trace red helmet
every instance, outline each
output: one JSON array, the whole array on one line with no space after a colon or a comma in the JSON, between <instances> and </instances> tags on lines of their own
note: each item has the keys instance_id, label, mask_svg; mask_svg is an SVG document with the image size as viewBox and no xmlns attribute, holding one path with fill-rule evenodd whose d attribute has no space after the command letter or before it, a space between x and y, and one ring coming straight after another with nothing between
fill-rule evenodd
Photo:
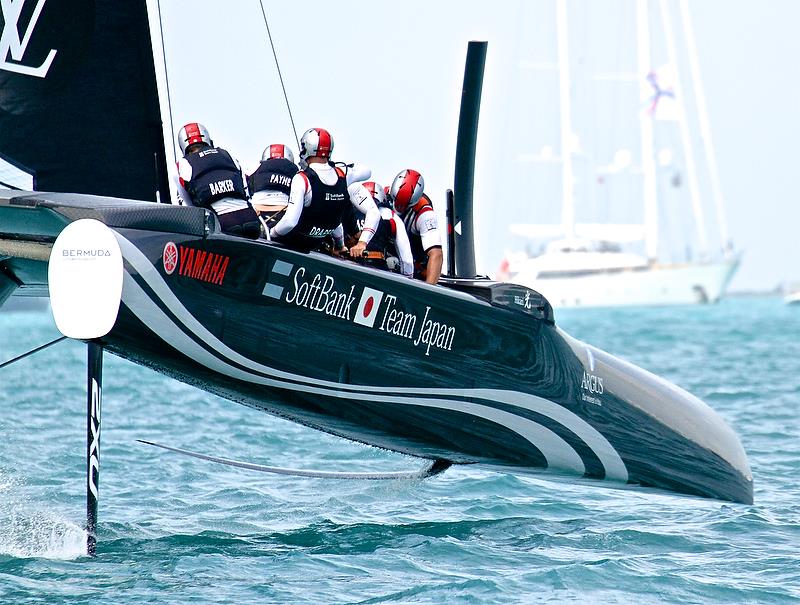
<instances>
[{"instance_id":1,"label":"red helmet","mask_svg":"<svg viewBox=\"0 0 800 605\"><path fill-rule=\"evenodd\" d=\"M363 183L364 186L370 194L375 202L378 206L386 206L386 197L385 188L373 181L368 181Z\"/></svg>"},{"instance_id":2,"label":"red helmet","mask_svg":"<svg viewBox=\"0 0 800 605\"><path fill-rule=\"evenodd\" d=\"M261 161L265 161L269 159L283 158L287 159L294 164L294 155L290 148L282 144L273 144L265 148L262 154Z\"/></svg>"},{"instance_id":3,"label":"red helmet","mask_svg":"<svg viewBox=\"0 0 800 605\"><path fill-rule=\"evenodd\" d=\"M390 195L393 201L395 209L398 213L402 214L409 208L414 206L422 196L424 188L424 179L420 173L412 169L407 169L400 172L395 178L390 189Z\"/></svg>"},{"instance_id":4,"label":"red helmet","mask_svg":"<svg viewBox=\"0 0 800 605\"><path fill-rule=\"evenodd\" d=\"M203 143L210 146L214 146L208 131L201 123L188 123L180 129L178 134L179 144L182 153L185 153L187 147L197 143Z\"/></svg>"},{"instance_id":5,"label":"red helmet","mask_svg":"<svg viewBox=\"0 0 800 605\"><path fill-rule=\"evenodd\" d=\"M330 158L333 148L333 140L330 134L327 130L319 128L313 128L306 131L302 136L300 142L300 158L301 162L305 162L310 157L315 157Z\"/></svg>"}]
</instances>

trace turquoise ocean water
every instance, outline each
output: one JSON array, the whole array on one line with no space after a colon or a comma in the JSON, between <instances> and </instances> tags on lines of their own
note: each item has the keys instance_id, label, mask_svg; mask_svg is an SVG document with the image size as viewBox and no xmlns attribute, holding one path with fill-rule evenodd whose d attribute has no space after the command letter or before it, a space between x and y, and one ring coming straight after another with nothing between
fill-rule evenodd
<instances>
[{"instance_id":1,"label":"turquoise ocean water","mask_svg":"<svg viewBox=\"0 0 800 605\"><path fill-rule=\"evenodd\" d=\"M756 503L752 506L573 484L460 468L428 481L362 482L291 478L231 469L151 448L134 441L139 438L262 464L333 470L408 470L422 468L421 462L332 438L206 394L109 355L105 359L98 558L84 557L85 346L66 341L0 371L0 603L185 604L314 603L800 603L800 307L787 307L777 298L729 299L717 306L652 309L558 311L555 318L566 332L667 378L704 399L740 434L754 473ZM0 313L0 362L59 336L48 313Z\"/></svg>"}]
</instances>

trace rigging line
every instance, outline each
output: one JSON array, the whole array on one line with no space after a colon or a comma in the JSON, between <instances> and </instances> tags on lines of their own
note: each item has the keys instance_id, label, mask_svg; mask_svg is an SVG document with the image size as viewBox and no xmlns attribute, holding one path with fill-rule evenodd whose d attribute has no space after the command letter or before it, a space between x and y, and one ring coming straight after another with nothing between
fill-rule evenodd
<instances>
[{"instance_id":1,"label":"rigging line","mask_svg":"<svg viewBox=\"0 0 800 605\"><path fill-rule=\"evenodd\" d=\"M34 354L44 349L60 342L68 338L67 336L62 336L54 340L29 351L10 360L0 364L0 369L12 364L17 361Z\"/></svg>"},{"instance_id":2,"label":"rigging line","mask_svg":"<svg viewBox=\"0 0 800 605\"><path fill-rule=\"evenodd\" d=\"M21 188L3 181L0 181L0 185L1 185L9 189L21 191L22 190Z\"/></svg>"},{"instance_id":3,"label":"rigging line","mask_svg":"<svg viewBox=\"0 0 800 605\"><path fill-rule=\"evenodd\" d=\"M170 131L172 137L175 136L171 103L171 98L168 74L165 45L163 30L163 24L162 13L160 4L160 0L157 0L160 33L162 52L162 57L164 68L165 79L168 108ZM175 149L174 140L170 147L171 147L173 155L173 162L177 164L177 155Z\"/></svg>"},{"instance_id":4,"label":"rigging line","mask_svg":"<svg viewBox=\"0 0 800 605\"><path fill-rule=\"evenodd\" d=\"M263 0L259 0L260 5L263 18L267 32L270 44L275 61L279 77L291 123L296 142L299 150L300 144L297 134L297 130L295 125L286 90L273 41L264 7Z\"/></svg>"}]
</instances>

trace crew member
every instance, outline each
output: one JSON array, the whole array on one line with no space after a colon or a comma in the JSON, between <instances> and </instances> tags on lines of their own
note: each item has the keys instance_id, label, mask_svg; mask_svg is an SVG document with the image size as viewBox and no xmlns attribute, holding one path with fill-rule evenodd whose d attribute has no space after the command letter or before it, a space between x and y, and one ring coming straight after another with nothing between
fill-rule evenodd
<instances>
[{"instance_id":1,"label":"crew member","mask_svg":"<svg viewBox=\"0 0 800 605\"><path fill-rule=\"evenodd\" d=\"M358 171L350 173L345 165L337 166L330 160L333 144L332 136L323 128L311 128L304 133L300 142L300 157L301 169L292 179L286 212L279 222L269 230L270 238L298 250L308 251L316 249L332 236L336 254L346 253L341 223L346 209L351 204L365 215L365 224L358 241L348 252L353 256L360 256L375 233L381 215L366 189L354 180Z\"/></svg>"},{"instance_id":2,"label":"crew member","mask_svg":"<svg viewBox=\"0 0 800 605\"><path fill-rule=\"evenodd\" d=\"M420 173L412 169L407 169L400 172L395 178L390 188L389 194L395 210L403 218L411 245L414 262L414 276L431 284L437 284L441 273L443 260L442 243L435 212L430 199L424 193L424 179Z\"/></svg>"},{"instance_id":3,"label":"crew member","mask_svg":"<svg viewBox=\"0 0 800 605\"><path fill-rule=\"evenodd\" d=\"M178 178L176 183L179 196L183 202L211 209L216 214L223 232L256 239L260 233L260 224L257 214L248 201L248 196L243 174L239 163L225 150L214 146L207 129L200 123L188 123L178 133L179 145L184 157L177 162Z\"/></svg>"},{"instance_id":4,"label":"crew member","mask_svg":"<svg viewBox=\"0 0 800 605\"><path fill-rule=\"evenodd\" d=\"M283 215L288 204L291 181L298 171L291 149L282 144L271 144L263 151L261 161L258 167L248 178L248 187L251 194L251 203L267 229L275 225Z\"/></svg>"},{"instance_id":5,"label":"crew member","mask_svg":"<svg viewBox=\"0 0 800 605\"><path fill-rule=\"evenodd\" d=\"M413 277L413 258L407 233L401 218L392 210L391 204L387 199L384 188L373 181L363 183L378 208L381 218L376 232L361 257L364 263L368 265L399 272L408 277ZM352 206L345 214L343 225L346 244L356 242L361 234L364 225L365 215Z\"/></svg>"}]
</instances>

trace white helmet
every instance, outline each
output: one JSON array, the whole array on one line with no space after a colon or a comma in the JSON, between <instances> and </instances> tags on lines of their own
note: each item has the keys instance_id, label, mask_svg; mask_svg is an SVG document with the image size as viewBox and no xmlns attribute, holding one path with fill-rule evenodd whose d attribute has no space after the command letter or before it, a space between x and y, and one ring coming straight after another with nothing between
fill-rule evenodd
<instances>
[{"instance_id":1,"label":"white helmet","mask_svg":"<svg viewBox=\"0 0 800 605\"><path fill-rule=\"evenodd\" d=\"M394 204L395 209L399 214L403 214L409 208L414 206L422 196L424 188L424 179L420 173L412 169L407 169L400 172L395 178L390 189L390 196Z\"/></svg>"},{"instance_id":2,"label":"white helmet","mask_svg":"<svg viewBox=\"0 0 800 605\"><path fill-rule=\"evenodd\" d=\"M182 153L185 153L186 148L197 143L203 143L210 146L214 146L207 128L199 123L188 123L180 129L178 134L179 144Z\"/></svg>"},{"instance_id":3,"label":"white helmet","mask_svg":"<svg viewBox=\"0 0 800 605\"><path fill-rule=\"evenodd\" d=\"M293 153L289 147L282 144L272 144L265 148L262 154L261 161L265 161L269 159L284 158L289 160L290 162L294 163L294 157Z\"/></svg>"},{"instance_id":4,"label":"white helmet","mask_svg":"<svg viewBox=\"0 0 800 605\"><path fill-rule=\"evenodd\" d=\"M378 207L388 207L386 200L386 194L383 186L380 185L373 181L368 181L363 183L364 186L370 194Z\"/></svg>"},{"instance_id":5,"label":"white helmet","mask_svg":"<svg viewBox=\"0 0 800 605\"><path fill-rule=\"evenodd\" d=\"M328 131L320 128L313 128L306 131L302 136L300 142L300 158L301 162L306 162L309 157L315 157L330 158L333 148L333 139Z\"/></svg>"}]
</instances>

